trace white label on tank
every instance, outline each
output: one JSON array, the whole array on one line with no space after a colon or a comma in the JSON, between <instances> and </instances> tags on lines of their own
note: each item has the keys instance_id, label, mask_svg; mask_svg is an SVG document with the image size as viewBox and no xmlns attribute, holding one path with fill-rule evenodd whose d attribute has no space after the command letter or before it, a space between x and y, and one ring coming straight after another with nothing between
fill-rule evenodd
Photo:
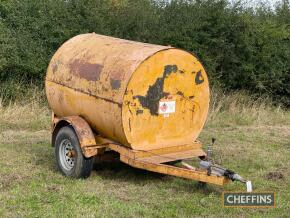
<instances>
[{"instance_id":1,"label":"white label on tank","mask_svg":"<svg viewBox=\"0 0 290 218\"><path fill-rule=\"evenodd\" d=\"M165 117L167 117L170 115L168 114L175 113L175 109L176 105L175 101L160 101L159 104L159 114L163 114L166 115L164 114L168 115Z\"/></svg>"}]
</instances>

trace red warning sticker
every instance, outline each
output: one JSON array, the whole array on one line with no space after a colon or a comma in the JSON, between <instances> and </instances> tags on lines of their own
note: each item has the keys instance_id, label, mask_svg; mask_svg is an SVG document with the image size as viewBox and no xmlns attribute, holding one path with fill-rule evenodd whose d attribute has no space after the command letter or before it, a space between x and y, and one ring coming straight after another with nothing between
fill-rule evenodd
<instances>
[{"instance_id":1,"label":"red warning sticker","mask_svg":"<svg viewBox=\"0 0 290 218\"><path fill-rule=\"evenodd\" d=\"M159 104L159 114L168 114L175 113L175 109L176 105L175 101L160 101Z\"/></svg>"}]
</instances>

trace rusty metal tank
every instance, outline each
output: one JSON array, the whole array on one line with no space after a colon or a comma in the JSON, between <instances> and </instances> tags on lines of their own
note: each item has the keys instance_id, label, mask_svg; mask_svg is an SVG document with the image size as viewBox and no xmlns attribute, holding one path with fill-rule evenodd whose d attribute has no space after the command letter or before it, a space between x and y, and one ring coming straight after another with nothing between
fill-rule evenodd
<instances>
[{"instance_id":1,"label":"rusty metal tank","mask_svg":"<svg viewBox=\"0 0 290 218\"><path fill-rule=\"evenodd\" d=\"M189 52L171 47L155 45L119 39L93 33L76 36L64 43L54 55L48 67L45 84L48 101L51 108L58 117L77 115L83 117L96 133L136 150L148 150L174 146L190 144L197 139L205 123L209 106L209 84L205 69L197 58Z\"/></svg>"}]
</instances>

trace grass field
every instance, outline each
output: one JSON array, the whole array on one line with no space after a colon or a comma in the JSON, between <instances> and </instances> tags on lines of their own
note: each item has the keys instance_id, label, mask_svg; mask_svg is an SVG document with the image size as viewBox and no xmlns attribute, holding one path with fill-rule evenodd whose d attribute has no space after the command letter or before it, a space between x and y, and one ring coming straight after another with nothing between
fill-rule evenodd
<instances>
[{"instance_id":1,"label":"grass field","mask_svg":"<svg viewBox=\"0 0 290 218\"><path fill-rule=\"evenodd\" d=\"M223 208L221 204L221 194L223 190L232 191L246 190L241 183L232 183L224 187L210 185L201 190L194 181L166 176L135 169L120 163L109 165L105 165L92 173L91 177L85 180L75 180L63 177L56 169L54 158L53 149L50 145L50 112L43 100L43 94L38 97L33 97L28 101L22 101L4 106L0 104L0 217L139 217L143 216L150 217L289 217L290 205L290 111L284 111L280 108L271 106L268 100L263 99L253 100L244 93L239 93L228 95L219 92L213 95L211 110L207 124L199 139L206 144L210 142L211 137L217 137L217 144L214 149L216 161L236 171L248 179L252 180L255 191L276 191L278 198L277 209L231 209Z\"/></svg>"}]
</instances>

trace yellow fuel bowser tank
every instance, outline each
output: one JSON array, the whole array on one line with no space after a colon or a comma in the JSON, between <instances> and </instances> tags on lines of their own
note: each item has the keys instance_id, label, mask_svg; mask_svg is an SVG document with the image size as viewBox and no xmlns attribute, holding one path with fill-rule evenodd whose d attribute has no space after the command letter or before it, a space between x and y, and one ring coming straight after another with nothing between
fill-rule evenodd
<instances>
[{"instance_id":1,"label":"yellow fuel bowser tank","mask_svg":"<svg viewBox=\"0 0 290 218\"><path fill-rule=\"evenodd\" d=\"M53 112L52 121L52 144L55 148L55 154L58 166L63 175L79 178L89 177L93 164L93 159L105 157L107 154L118 153L120 161L134 167L151 171L219 185L227 184L230 180L246 181L241 177L232 171L217 165L211 159L211 146L209 146L207 154L202 150L202 144L196 140L204 125L207 117L209 106L209 82L204 68L198 59L192 54L183 50L167 46L162 46L124 40L92 33L77 36L64 43L53 56L48 68L45 83L48 102ZM198 169L183 161L196 156L201 159ZM176 162L181 162L181 167L173 166Z\"/></svg>"},{"instance_id":2,"label":"yellow fuel bowser tank","mask_svg":"<svg viewBox=\"0 0 290 218\"><path fill-rule=\"evenodd\" d=\"M61 46L53 57L49 65L45 82L48 101L51 108L58 117L63 117L76 115L84 118L94 130L103 136L136 150L150 150L180 145L189 144L196 140L205 123L209 106L209 82L204 68L198 59L191 53L175 48L130 41L99 35L92 33L77 36L69 40Z\"/></svg>"}]
</instances>

